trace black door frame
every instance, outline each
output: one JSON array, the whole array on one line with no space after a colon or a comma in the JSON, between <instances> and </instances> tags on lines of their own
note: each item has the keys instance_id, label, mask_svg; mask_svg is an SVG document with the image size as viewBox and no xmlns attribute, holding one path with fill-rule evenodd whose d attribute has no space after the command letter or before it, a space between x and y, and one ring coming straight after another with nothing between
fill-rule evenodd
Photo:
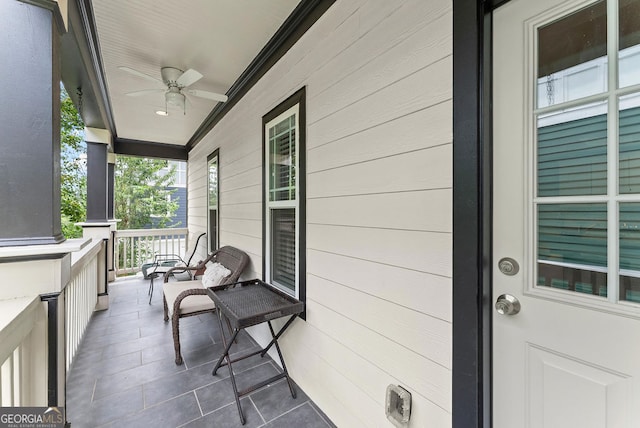
<instances>
[{"instance_id":1,"label":"black door frame","mask_svg":"<svg viewBox=\"0 0 640 428\"><path fill-rule=\"evenodd\" d=\"M453 341L452 374L452 424L453 428L492 427L491 375L492 313L493 299L491 287L492 245L492 125L491 101L492 85L492 11L510 0L453 0Z\"/></svg>"}]
</instances>

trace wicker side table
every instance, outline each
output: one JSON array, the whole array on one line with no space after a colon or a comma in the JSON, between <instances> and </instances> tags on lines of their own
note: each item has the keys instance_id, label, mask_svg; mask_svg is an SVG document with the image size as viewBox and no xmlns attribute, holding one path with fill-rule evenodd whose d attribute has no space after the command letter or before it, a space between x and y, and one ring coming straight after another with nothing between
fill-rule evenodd
<instances>
[{"instance_id":1,"label":"wicker side table","mask_svg":"<svg viewBox=\"0 0 640 428\"><path fill-rule=\"evenodd\" d=\"M207 293L215 303L218 313L218 318L225 350L218 360L211 375L216 375L217 370L224 365L228 366L233 390L241 422L244 426L245 418L240 403L240 397L248 394L279 379L286 378L292 397L296 398L296 393L292 382L289 376L280 348L277 341L294 320L304 309L304 303L257 279L218 287L207 288ZM238 391L231 364L258 354L263 357L273 345L275 346L284 372L249 387L242 391ZM232 360L228 357L230 349L240 331L245 328L265 322L267 323L272 336L271 342L263 349L243 355ZM270 321L287 316L291 317L276 334ZM229 320L232 330L232 336L227 342L221 320L223 316Z\"/></svg>"}]
</instances>

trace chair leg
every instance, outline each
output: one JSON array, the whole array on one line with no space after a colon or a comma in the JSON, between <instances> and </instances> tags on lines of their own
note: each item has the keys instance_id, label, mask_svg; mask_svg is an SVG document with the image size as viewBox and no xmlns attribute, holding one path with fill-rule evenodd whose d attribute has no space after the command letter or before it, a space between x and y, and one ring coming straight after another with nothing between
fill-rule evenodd
<instances>
[{"instance_id":1,"label":"chair leg","mask_svg":"<svg viewBox=\"0 0 640 428\"><path fill-rule=\"evenodd\" d=\"M154 273L151 277L150 282L149 293L148 291L149 299L149 303L150 305L152 300L154 288L154 279L156 275Z\"/></svg>"},{"instance_id":2,"label":"chair leg","mask_svg":"<svg viewBox=\"0 0 640 428\"><path fill-rule=\"evenodd\" d=\"M164 321L167 322L169 318L168 317L168 307L166 299L163 292L163 296L164 312Z\"/></svg>"},{"instance_id":3,"label":"chair leg","mask_svg":"<svg viewBox=\"0 0 640 428\"><path fill-rule=\"evenodd\" d=\"M179 333L179 315L175 312L172 317L172 327L174 344L175 354L175 365L180 365L184 362L181 356L180 340Z\"/></svg>"}]
</instances>

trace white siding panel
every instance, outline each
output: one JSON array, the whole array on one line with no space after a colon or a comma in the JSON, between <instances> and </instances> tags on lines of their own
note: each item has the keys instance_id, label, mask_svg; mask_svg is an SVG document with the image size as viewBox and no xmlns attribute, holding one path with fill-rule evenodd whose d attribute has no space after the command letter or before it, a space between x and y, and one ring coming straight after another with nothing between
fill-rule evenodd
<instances>
[{"instance_id":1,"label":"white siding panel","mask_svg":"<svg viewBox=\"0 0 640 428\"><path fill-rule=\"evenodd\" d=\"M234 219L255 220L262 221L262 215L261 211L262 207L261 203L235 204L236 205L228 204L222 204L222 200L220 205L224 205L224 209L221 210L220 217L226 219Z\"/></svg>"},{"instance_id":2,"label":"white siding panel","mask_svg":"<svg viewBox=\"0 0 640 428\"><path fill-rule=\"evenodd\" d=\"M446 0L413 0L402 2L392 2L381 0L367 2L360 9L349 16L349 9L342 12L344 17L339 26L333 31L319 35L321 41L311 56L307 52L294 69L286 60L282 61L283 69L276 66L273 70L278 79L291 76L296 87L308 82L316 93L320 93L350 75L359 74L361 67L390 50L395 50L398 44L432 20L440 16L451 8L450 2ZM348 2L339 2L326 13L338 13ZM323 27L323 21L316 26ZM370 18L375 14L375 21Z\"/></svg>"},{"instance_id":3,"label":"white siding panel","mask_svg":"<svg viewBox=\"0 0 640 428\"><path fill-rule=\"evenodd\" d=\"M307 197L312 198L351 195L356 195L434 189L452 188L452 146L448 144L443 146L387 157L372 161L309 174L307 180Z\"/></svg>"},{"instance_id":4,"label":"white siding panel","mask_svg":"<svg viewBox=\"0 0 640 428\"><path fill-rule=\"evenodd\" d=\"M438 104L451 99L452 93L452 62L449 56L379 91L340 110L336 110L331 116L326 117L319 121L308 125L308 147L312 148L364 130L424 108ZM313 111L313 105L309 104L309 111Z\"/></svg>"},{"instance_id":5,"label":"white siding panel","mask_svg":"<svg viewBox=\"0 0 640 428\"><path fill-rule=\"evenodd\" d=\"M243 141L260 142L262 133L261 116L246 124L238 125L243 128L242 132L237 135L225 135L224 140L227 144L220 149L220 167L221 171L228 167L228 176L232 176L238 173L257 166L254 164L256 157L261 160L261 146L248 145L242 143ZM250 129L247 126L252 125Z\"/></svg>"},{"instance_id":6,"label":"white siding panel","mask_svg":"<svg viewBox=\"0 0 640 428\"><path fill-rule=\"evenodd\" d=\"M261 202L262 199L261 194L262 190L260 185L256 185L249 187L238 189L231 191L224 190L221 184L220 199L220 204L223 205L233 204L252 203Z\"/></svg>"},{"instance_id":7,"label":"white siding panel","mask_svg":"<svg viewBox=\"0 0 640 428\"><path fill-rule=\"evenodd\" d=\"M436 20L425 25L424 18L416 24L424 27L418 31L411 27L404 27L401 36L405 36L404 32L411 35L391 49L372 57L369 62L333 85L310 100L314 104L307 121L311 124L341 109L382 89L387 86L444 58L450 54L452 47L451 18L443 9L439 13L443 13ZM333 62L326 75L335 75L340 73L342 69L342 63ZM417 9L427 9L431 7L431 2L421 1ZM379 38L388 37L383 26L376 32ZM416 15L416 21L422 17ZM367 39L367 44L371 44L371 40ZM416 10L415 13L419 14L421 10Z\"/></svg>"},{"instance_id":8,"label":"white siding panel","mask_svg":"<svg viewBox=\"0 0 640 428\"><path fill-rule=\"evenodd\" d=\"M312 275L307 276L307 297L332 310L344 315L347 319L381 335L392 341L409 349L434 362L447 368L451 368L451 350L450 323L406 308L393 303Z\"/></svg>"},{"instance_id":9,"label":"white siding panel","mask_svg":"<svg viewBox=\"0 0 640 428\"><path fill-rule=\"evenodd\" d=\"M324 19L314 25L313 33L307 32L298 43L291 48L290 53L271 69L265 77L270 83L274 92L282 94L292 87L299 87L307 83L309 79L325 74L330 74L322 69L334 59L340 62L345 62L339 55L368 33L401 5L397 2L391 2L384 0L355 0L338 2L327 11ZM285 98L275 99L275 106ZM318 91L326 87L317 85ZM327 85L333 83L335 80L326 82ZM263 92L257 96L267 96Z\"/></svg>"},{"instance_id":10,"label":"white siding panel","mask_svg":"<svg viewBox=\"0 0 640 428\"><path fill-rule=\"evenodd\" d=\"M308 275L314 275L405 307L449 322L451 321L451 300L452 290L450 278L398 267L386 264L309 249L307 253L307 269Z\"/></svg>"},{"instance_id":11,"label":"white siding panel","mask_svg":"<svg viewBox=\"0 0 640 428\"><path fill-rule=\"evenodd\" d=\"M190 230L202 229L203 232L207 230L207 224L206 217L197 217L193 216L191 217L190 218Z\"/></svg>"},{"instance_id":12,"label":"white siding panel","mask_svg":"<svg viewBox=\"0 0 640 428\"><path fill-rule=\"evenodd\" d=\"M224 176L225 178L220 181L220 191L233 192L234 190L243 189L248 187L261 186L262 180L261 173L262 175L262 167L260 166L248 170L244 170L236 175L230 177ZM219 171L220 175L223 171Z\"/></svg>"},{"instance_id":13,"label":"white siding panel","mask_svg":"<svg viewBox=\"0 0 640 428\"><path fill-rule=\"evenodd\" d=\"M307 232L308 248L352 257L449 277L451 276L451 263L452 239L451 234L427 232L405 231L351 227L316 225L308 225Z\"/></svg>"},{"instance_id":14,"label":"white siding panel","mask_svg":"<svg viewBox=\"0 0 640 428\"><path fill-rule=\"evenodd\" d=\"M307 385L304 389L309 396L319 397L313 401L327 414L332 415L332 421L339 427L365 428L379 425L381 409L373 399L361 390L362 386L349 381L349 379L324 360L323 355L306 346L308 339L327 337L322 333L307 325L301 326L301 322L295 322L280 341L283 348L294 346L304 351L291 353L284 356L289 372L297 374L296 382Z\"/></svg>"},{"instance_id":15,"label":"white siding panel","mask_svg":"<svg viewBox=\"0 0 640 428\"><path fill-rule=\"evenodd\" d=\"M207 192L207 188L206 186L204 187L195 187L189 191L191 192L189 192L194 200L201 199L205 200L205 204L206 202Z\"/></svg>"},{"instance_id":16,"label":"white siding panel","mask_svg":"<svg viewBox=\"0 0 640 428\"><path fill-rule=\"evenodd\" d=\"M403 384L411 385L416 391L438 406L449 412L451 407L451 399L450 370L401 346L379 334L351 321L343 315L336 312L312 300L307 300L307 319L309 323L351 350L355 353L396 378Z\"/></svg>"},{"instance_id":17,"label":"white siding panel","mask_svg":"<svg viewBox=\"0 0 640 428\"><path fill-rule=\"evenodd\" d=\"M260 150L255 150L238 159L229 162L221 163L220 168L220 173L224 175L228 180L236 176L232 174L241 174L246 171L254 169L262 168L262 151L260 147ZM221 162L223 157L222 152L220 156ZM261 172L257 175L260 176ZM227 174L229 171L231 174Z\"/></svg>"},{"instance_id":18,"label":"white siding panel","mask_svg":"<svg viewBox=\"0 0 640 428\"><path fill-rule=\"evenodd\" d=\"M398 154L405 153L452 142L452 105L449 100L440 104L426 108L402 117L382 124L324 145L315 147L308 152L307 171L311 173Z\"/></svg>"},{"instance_id":19,"label":"white siding panel","mask_svg":"<svg viewBox=\"0 0 640 428\"><path fill-rule=\"evenodd\" d=\"M258 255L262 255L262 242L260 238L224 229L224 225L222 223L219 231L220 239L220 246L229 245L237 247L248 253L252 253Z\"/></svg>"},{"instance_id":20,"label":"white siding panel","mask_svg":"<svg viewBox=\"0 0 640 428\"><path fill-rule=\"evenodd\" d=\"M451 293L452 83L451 0L338 0L200 142L189 155L189 229L206 230L207 156L217 148L220 152L220 242L246 250L252 262L241 278L262 277L262 117L300 88L306 86L307 176L307 321L297 320L280 341L291 376L339 427L390 426L384 415L385 387L390 384L400 384L413 394L412 427L451 427ZM270 336L266 327L249 330L259 343L268 343Z\"/></svg>"},{"instance_id":21,"label":"white siding panel","mask_svg":"<svg viewBox=\"0 0 640 428\"><path fill-rule=\"evenodd\" d=\"M307 204L307 223L312 224L319 224L353 226L376 228L385 228L439 232L452 232L452 193L451 189L433 190L360 195L348 197L335 197L308 199ZM441 207L436 211L432 207Z\"/></svg>"},{"instance_id":22,"label":"white siding panel","mask_svg":"<svg viewBox=\"0 0 640 428\"><path fill-rule=\"evenodd\" d=\"M328 374L336 371L353 385L358 389L349 388L351 392L356 398L360 411L356 412L358 416L370 413L369 418L376 417L366 426L380 426L380 416L384 414L384 395L378 391L384 391L389 384L399 384L401 381L354 352L331 337L311 325L305 328L300 323L296 323L282 340L309 349L307 355L312 355L321 360L313 363L314 387L326 388L323 395L330 394L340 395L343 402L350 402L355 399L344 395L344 382L339 379L334 380ZM431 402L412 388L408 388L412 395L411 427L439 427L446 428L451 426L450 416L445 410ZM300 370L312 370L302 360ZM354 426L344 424L348 421L334 420L339 426Z\"/></svg>"},{"instance_id":23,"label":"white siding panel","mask_svg":"<svg viewBox=\"0 0 640 428\"><path fill-rule=\"evenodd\" d=\"M233 231L237 233L261 239L262 228L262 224L261 220L240 220L224 218L220 219L221 230L229 231Z\"/></svg>"}]
</instances>

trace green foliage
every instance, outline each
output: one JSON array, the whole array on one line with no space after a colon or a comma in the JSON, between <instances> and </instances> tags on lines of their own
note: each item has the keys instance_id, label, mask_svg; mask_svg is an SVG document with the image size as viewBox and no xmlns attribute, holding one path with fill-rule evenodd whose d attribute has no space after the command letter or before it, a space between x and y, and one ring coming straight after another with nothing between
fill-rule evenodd
<instances>
[{"instance_id":1,"label":"green foliage","mask_svg":"<svg viewBox=\"0 0 640 428\"><path fill-rule=\"evenodd\" d=\"M165 189L175 181L175 170L173 166L166 175L161 172L169 164L164 160L118 156L115 171L115 218L122 220L118 225L118 229L136 229L151 225L158 228L167 227L178 207L177 202L170 202L168 196L175 191ZM61 88L61 214L63 235L68 238L82 237L82 229L74 224L86 220L86 166L81 155L86 153L86 146L83 140L84 123L64 88Z\"/></svg>"},{"instance_id":2,"label":"green foliage","mask_svg":"<svg viewBox=\"0 0 640 428\"><path fill-rule=\"evenodd\" d=\"M65 90L61 87L61 206L62 232L66 238L82 237L82 229L74 224L86 220L86 171L80 155L86 151L83 141L84 124L74 105Z\"/></svg>"},{"instance_id":3,"label":"green foliage","mask_svg":"<svg viewBox=\"0 0 640 428\"><path fill-rule=\"evenodd\" d=\"M162 228L168 226L178 207L178 203L174 201L169 201L169 196L176 190L169 190L165 187L173 185L175 178L175 167L171 167L168 173L164 174L160 171L168 166L168 162L164 160L134 157L117 156L115 174L115 217L120 220L118 229L138 229L151 225L157 228Z\"/></svg>"}]
</instances>

